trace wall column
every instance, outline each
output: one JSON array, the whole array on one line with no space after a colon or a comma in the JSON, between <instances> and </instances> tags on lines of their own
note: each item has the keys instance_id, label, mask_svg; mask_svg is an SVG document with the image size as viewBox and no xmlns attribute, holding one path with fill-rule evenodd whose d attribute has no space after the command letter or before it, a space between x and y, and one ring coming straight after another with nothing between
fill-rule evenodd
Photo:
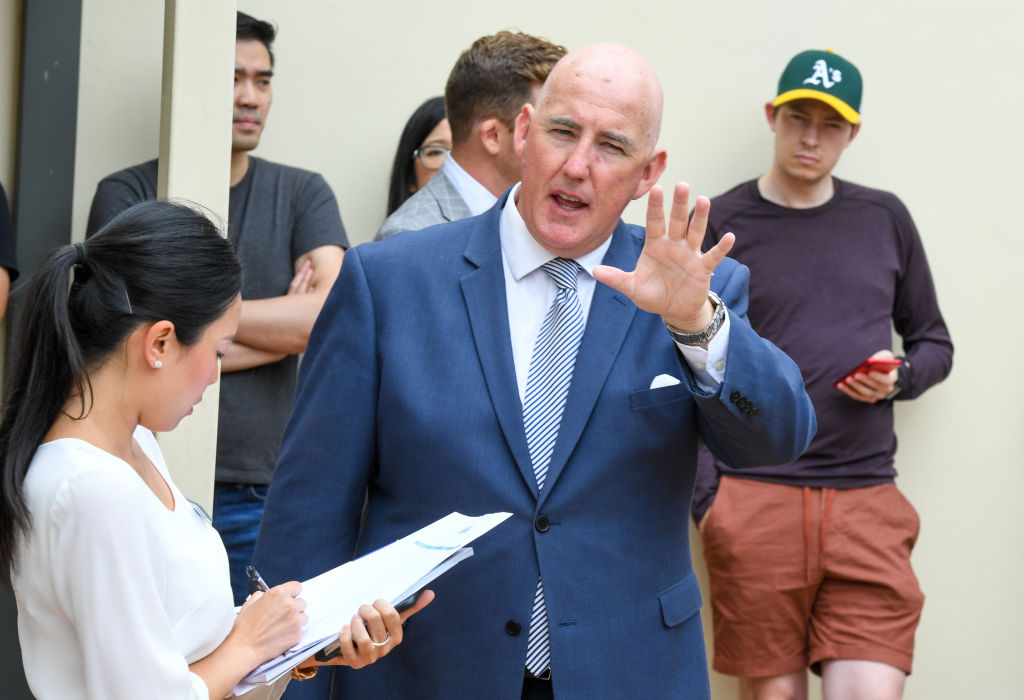
<instances>
[{"instance_id":1,"label":"wall column","mask_svg":"<svg viewBox=\"0 0 1024 700\"><path fill-rule=\"evenodd\" d=\"M236 12L236 0L165 0L164 47L162 88L158 196L197 202L219 219L225 236L229 198L231 126ZM159 441L174 481L188 498L201 504L212 514L219 394L219 383L206 389L203 402L174 431L159 436Z\"/></svg>"}]
</instances>

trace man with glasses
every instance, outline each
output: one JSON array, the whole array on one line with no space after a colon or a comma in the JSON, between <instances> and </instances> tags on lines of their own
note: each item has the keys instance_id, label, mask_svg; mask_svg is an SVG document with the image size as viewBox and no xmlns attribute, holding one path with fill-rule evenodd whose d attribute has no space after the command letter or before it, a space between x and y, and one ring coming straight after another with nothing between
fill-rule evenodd
<instances>
[{"instance_id":1,"label":"man with glasses","mask_svg":"<svg viewBox=\"0 0 1024 700\"><path fill-rule=\"evenodd\" d=\"M249 156L249 151L257 147L272 101L273 56L271 46L277 30L270 23L237 13L228 234L244 266L243 309L235 340L222 363L213 520L228 550L235 603L242 603L249 587L244 567L250 562L263 510L263 503L280 448L280 437L292 407L299 353L303 352L314 322L339 271L348 242L333 193L321 175ZM133 204L156 198L158 163L155 159L105 177L98 186L89 215L87 237Z\"/></svg>"},{"instance_id":2,"label":"man with glasses","mask_svg":"<svg viewBox=\"0 0 1024 700\"><path fill-rule=\"evenodd\" d=\"M458 59L449 77L445 92L447 117L451 128L453 144L450 155L442 148L419 149L416 156L423 168L440 171L387 219L374 239L381 240L402 231L415 230L480 214L490 208L501 194L520 179L520 162L513 147L514 122L524 103L532 102L555 64L567 51L562 47L526 33L503 31L478 39Z\"/></svg>"}]
</instances>

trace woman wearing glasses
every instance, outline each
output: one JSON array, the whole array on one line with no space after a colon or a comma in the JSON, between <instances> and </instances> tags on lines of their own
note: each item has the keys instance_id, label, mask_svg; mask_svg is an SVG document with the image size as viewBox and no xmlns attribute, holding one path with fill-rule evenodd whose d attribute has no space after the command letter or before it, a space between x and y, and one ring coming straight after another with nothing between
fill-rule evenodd
<instances>
[{"instance_id":1,"label":"woman wearing glasses","mask_svg":"<svg viewBox=\"0 0 1024 700\"><path fill-rule=\"evenodd\" d=\"M427 184L444 162L452 146L452 135L445 113L444 98L439 96L429 99L420 106L408 120L400 138L392 169L389 190L387 216L391 215L411 195Z\"/></svg>"},{"instance_id":2,"label":"woman wearing glasses","mask_svg":"<svg viewBox=\"0 0 1024 700\"><path fill-rule=\"evenodd\" d=\"M298 583L293 581L253 595L236 615L232 602L227 556L216 530L174 485L152 433L172 430L201 399L205 388L217 379L219 360L231 345L241 310L241 268L229 244L206 217L180 204L153 201L132 206L87 242L56 249L34 274L25 303L0 429L0 575L17 596L19 636L28 685L39 700L89 698L224 698L246 673L297 643L306 617ZM341 633L342 664L361 668L388 653L402 638L401 620L433 598L426 591L412 609L401 615L383 601L362 608ZM276 697L283 690L283 682L246 694L246 699ZM303 663L292 677L302 679L314 674L313 659Z\"/></svg>"}]
</instances>

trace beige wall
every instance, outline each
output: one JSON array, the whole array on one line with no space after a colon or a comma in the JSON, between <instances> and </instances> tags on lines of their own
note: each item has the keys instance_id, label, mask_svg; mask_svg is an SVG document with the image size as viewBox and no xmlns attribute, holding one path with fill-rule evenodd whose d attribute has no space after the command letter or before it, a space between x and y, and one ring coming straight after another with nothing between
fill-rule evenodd
<instances>
[{"instance_id":1,"label":"beige wall","mask_svg":"<svg viewBox=\"0 0 1024 700\"><path fill-rule=\"evenodd\" d=\"M17 114L21 42L21 3L9 0L0 4L0 180L4 185L10 200L15 170L17 125Z\"/></svg>"},{"instance_id":2,"label":"beige wall","mask_svg":"<svg viewBox=\"0 0 1024 700\"><path fill-rule=\"evenodd\" d=\"M163 44L164 0L83 0L79 87L79 105L72 232L73 240L83 240L89 207L97 182L110 172L157 156L160 140L160 108Z\"/></svg>"},{"instance_id":3,"label":"beige wall","mask_svg":"<svg viewBox=\"0 0 1024 700\"><path fill-rule=\"evenodd\" d=\"M840 176L897 192L911 209L921 230L956 349L953 375L946 382L898 411L900 484L919 509L924 527L913 559L927 597L914 674L908 681L906 698L1014 697L1024 615L1019 582L1024 574L1024 511L1014 503L1024 488L1024 441L1017 432L1024 423L1024 377L1017 348L1024 341L1017 285L1024 246L1013 200L1019 196L1024 145L1015 121L1024 108L1019 82L1024 66L1018 40L1024 9L1008 0L980 0L969 5L915 1L809 4L792 0L772 2L653 3L624 14L621 4L598 0L584 7L531 0L487 7L469 0L359 4L312 0L291 4L262 0L241 0L241 9L280 24L273 110L258 155L321 171L334 188L353 242L369 240L383 217L389 165L401 126L417 104L440 91L456 55L478 35L514 26L573 47L611 39L633 46L649 58L666 86L666 111L662 141L671 154L662 185L686 178L698 192L713 195L766 169L772 147L761 109L786 59L803 48L832 47L857 63L865 77L864 128L836 171ZM161 0L84 0L78 152L76 160L75 231L80 237L95 183L103 174L153 156L158 148ZM0 176L4 167L6 109L0 109ZM731 681L715 676L714 697L730 697ZM626 217L641 223L643 210L634 203Z\"/></svg>"},{"instance_id":4,"label":"beige wall","mask_svg":"<svg viewBox=\"0 0 1024 700\"><path fill-rule=\"evenodd\" d=\"M18 102L21 44L22 3L14 0L0 1L0 181L3 185L9 202L13 208L14 193L14 179L16 163L16 144L18 120ZM4 367L6 360L6 340L7 324L6 317L0 326L0 368ZM3 388L3 377L0 375L0 388Z\"/></svg>"}]
</instances>

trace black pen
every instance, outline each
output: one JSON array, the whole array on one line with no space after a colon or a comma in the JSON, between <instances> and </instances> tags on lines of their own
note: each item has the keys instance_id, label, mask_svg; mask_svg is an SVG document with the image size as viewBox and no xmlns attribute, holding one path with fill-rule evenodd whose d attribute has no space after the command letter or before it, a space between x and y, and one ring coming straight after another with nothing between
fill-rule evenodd
<instances>
[{"instance_id":1,"label":"black pen","mask_svg":"<svg viewBox=\"0 0 1024 700\"><path fill-rule=\"evenodd\" d=\"M260 591L267 592L269 588L254 566L248 565L246 569L249 578L253 585Z\"/></svg>"}]
</instances>

